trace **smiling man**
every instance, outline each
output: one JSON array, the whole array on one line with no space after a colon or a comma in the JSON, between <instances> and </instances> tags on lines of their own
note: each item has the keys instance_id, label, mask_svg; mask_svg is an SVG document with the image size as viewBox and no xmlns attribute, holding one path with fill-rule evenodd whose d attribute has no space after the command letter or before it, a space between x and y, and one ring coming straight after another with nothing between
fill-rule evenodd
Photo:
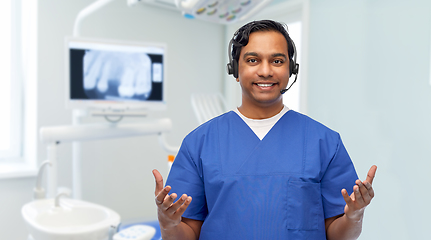
<instances>
[{"instance_id":1,"label":"smiling man","mask_svg":"<svg viewBox=\"0 0 431 240\"><path fill-rule=\"evenodd\" d=\"M228 65L228 72L234 75L242 90L242 103L238 108L206 122L186 136L168 177L167 186L163 187L163 179L157 170L153 171L156 182L155 194L159 220L163 239L303 239L355 239L360 235L364 210L374 196L372 185L377 166L372 166L365 181L359 180L351 160L338 133L306 116L289 109L282 101L282 95L288 84L290 76L298 73L298 67L294 59L295 49L284 25L270 20L262 20L246 24L235 33L230 43L231 61Z\"/></svg>"},{"instance_id":2,"label":"smiling man","mask_svg":"<svg viewBox=\"0 0 431 240\"><path fill-rule=\"evenodd\" d=\"M250 34L248 44L241 49L238 65L238 76L237 80L240 84L242 89L242 104L238 109L242 114L248 118L255 119L264 119L272 117L279 113L283 108L283 104L281 90L285 89L288 83L290 75L289 70L289 58L287 41L281 33L274 31L259 31Z\"/></svg>"}]
</instances>

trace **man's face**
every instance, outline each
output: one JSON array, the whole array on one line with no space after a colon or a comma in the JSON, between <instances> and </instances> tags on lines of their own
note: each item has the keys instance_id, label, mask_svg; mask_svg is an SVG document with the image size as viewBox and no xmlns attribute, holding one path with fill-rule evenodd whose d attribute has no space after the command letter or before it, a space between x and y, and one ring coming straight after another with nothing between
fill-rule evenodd
<instances>
[{"instance_id":1,"label":"man's face","mask_svg":"<svg viewBox=\"0 0 431 240\"><path fill-rule=\"evenodd\" d=\"M250 34L248 44L241 49L240 56L238 63L238 80L242 89L242 105L265 107L275 104L282 104L282 96L280 91L286 88L290 77L289 68L288 47L286 39L281 33L274 31L258 31Z\"/></svg>"}]
</instances>

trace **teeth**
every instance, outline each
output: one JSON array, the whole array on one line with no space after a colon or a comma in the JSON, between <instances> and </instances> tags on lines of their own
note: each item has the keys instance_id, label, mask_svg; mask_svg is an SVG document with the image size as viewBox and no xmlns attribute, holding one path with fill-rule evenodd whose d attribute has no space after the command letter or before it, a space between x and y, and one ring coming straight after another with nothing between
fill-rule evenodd
<instances>
[{"instance_id":1,"label":"teeth","mask_svg":"<svg viewBox=\"0 0 431 240\"><path fill-rule=\"evenodd\" d=\"M260 87L269 87L273 85L274 84L256 84Z\"/></svg>"}]
</instances>

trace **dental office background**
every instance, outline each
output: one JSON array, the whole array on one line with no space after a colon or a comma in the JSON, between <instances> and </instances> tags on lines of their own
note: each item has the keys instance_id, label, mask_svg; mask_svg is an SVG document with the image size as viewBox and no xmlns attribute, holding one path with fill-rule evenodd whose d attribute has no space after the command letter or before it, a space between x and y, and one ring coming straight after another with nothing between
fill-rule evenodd
<instances>
[{"instance_id":1,"label":"dental office background","mask_svg":"<svg viewBox=\"0 0 431 240\"><path fill-rule=\"evenodd\" d=\"M378 169L374 185L376 196L366 211L361 239L428 239L431 234L429 177L431 169L431 90L430 73L431 37L431 0L275 0L250 20L268 18L289 23L300 23L301 35L295 39L301 47L299 82L294 87L299 94L299 103L296 108L340 133L353 160L360 178L364 179L370 166L376 164ZM227 60L227 45L233 33L243 22L226 25L184 18L179 11L146 4L127 6L126 0L117 0L82 21L81 33L83 37L165 43L168 47L167 72L167 110L150 112L147 119L166 117L172 119L173 127L166 140L172 145L179 145L183 137L198 125L190 101L191 94L220 92L224 95L230 108L240 105L241 87L224 71ZM74 21L78 12L93 2L92 0L22 0L21 6L26 13L21 22L26 25L27 32L23 33L23 70L18 72L23 82L21 88L23 97L14 108L24 107L21 113L22 159L14 163L0 159L0 239L26 239L28 234L20 212L22 206L31 200L36 178L35 167L47 158L46 146L39 141L38 129L45 126L71 125L73 111L65 108L64 37L72 35ZM168 173L167 154L160 146L155 136L138 137L84 142L82 146L82 199L109 207L119 213L124 223L157 220L154 202L154 180L150 170L157 169L166 177ZM59 173L58 185L70 187L72 183L72 144L60 144L58 149ZM86 117L84 123L101 122L102 118ZM124 118L123 122L141 121L134 118Z\"/></svg>"}]
</instances>

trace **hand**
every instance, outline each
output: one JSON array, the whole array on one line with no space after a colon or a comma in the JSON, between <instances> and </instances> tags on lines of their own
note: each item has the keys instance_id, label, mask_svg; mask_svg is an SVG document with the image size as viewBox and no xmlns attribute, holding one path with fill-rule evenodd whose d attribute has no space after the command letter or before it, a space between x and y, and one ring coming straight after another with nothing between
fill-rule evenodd
<instances>
[{"instance_id":1,"label":"hand","mask_svg":"<svg viewBox=\"0 0 431 240\"><path fill-rule=\"evenodd\" d=\"M342 194L346 203L345 209L345 213L346 217L355 221L361 220L366 206L368 206L374 196L374 191L372 187L372 183L378 166L373 165L368 172L366 180L362 182L358 179L355 183L357 184L353 187L353 193L349 196L345 188L342 190Z\"/></svg>"},{"instance_id":2,"label":"hand","mask_svg":"<svg viewBox=\"0 0 431 240\"><path fill-rule=\"evenodd\" d=\"M176 199L177 195L176 193L168 194L171 189L170 185L163 188L163 179L160 173L155 169L153 173L156 182L155 195L155 201L158 208L158 216L160 227L164 229L174 228L181 223L181 217L189 205L193 198L184 194L174 203L172 202Z\"/></svg>"}]
</instances>

